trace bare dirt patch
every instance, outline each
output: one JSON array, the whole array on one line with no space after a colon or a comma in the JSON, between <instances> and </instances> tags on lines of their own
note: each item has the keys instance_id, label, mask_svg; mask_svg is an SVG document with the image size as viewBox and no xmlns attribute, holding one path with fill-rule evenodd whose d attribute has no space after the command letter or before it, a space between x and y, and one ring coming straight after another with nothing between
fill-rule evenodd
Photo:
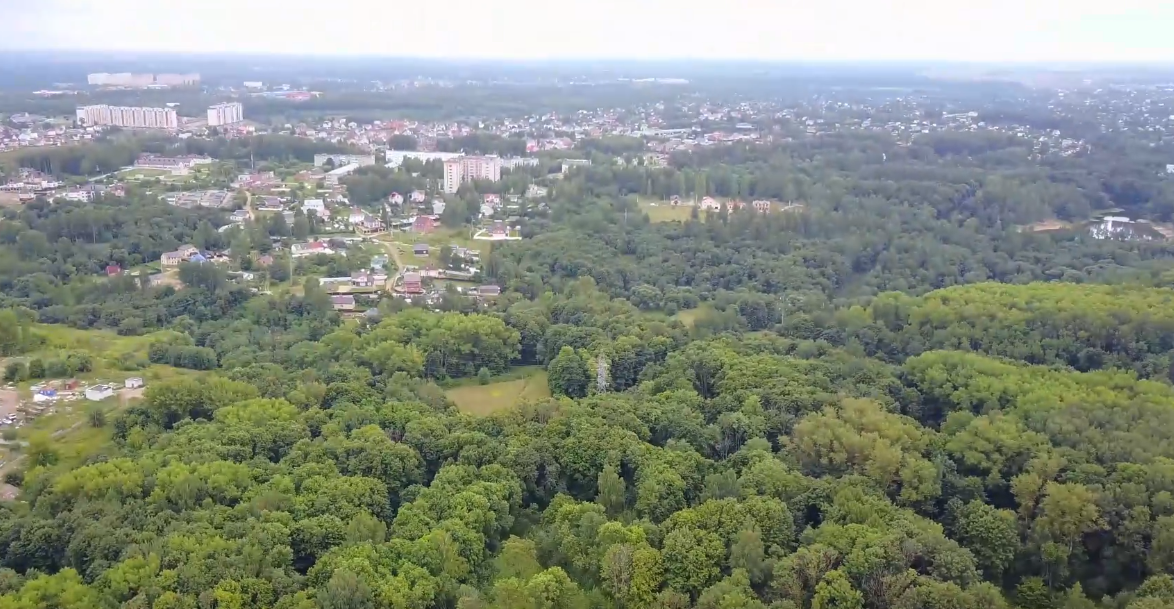
<instances>
[{"instance_id":1,"label":"bare dirt patch","mask_svg":"<svg viewBox=\"0 0 1174 609\"><path fill-rule=\"evenodd\" d=\"M1056 219L1052 219L1026 225L1021 229L1030 232L1042 232L1068 229L1072 226L1071 223Z\"/></svg>"},{"instance_id":2,"label":"bare dirt patch","mask_svg":"<svg viewBox=\"0 0 1174 609\"><path fill-rule=\"evenodd\" d=\"M16 412L19 404L19 395L16 390L0 389L0 418Z\"/></svg>"}]
</instances>

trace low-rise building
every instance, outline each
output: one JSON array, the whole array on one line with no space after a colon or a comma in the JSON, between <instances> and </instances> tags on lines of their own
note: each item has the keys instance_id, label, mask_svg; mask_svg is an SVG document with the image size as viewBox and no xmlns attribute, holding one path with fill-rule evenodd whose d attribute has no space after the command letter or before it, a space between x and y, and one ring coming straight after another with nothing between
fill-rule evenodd
<instances>
[{"instance_id":1,"label":"low-rise building","mask_svg":"<svg viewBox=\"0 0 1174 609\"><path fill-rule=\"evenodd\" d=\"M85 399L93 401L100 401L112 397L114 394L112 387L104 384L90 386L84 391Z\"/></svg>"},{"instance_id":2,"label":"low-rise building","mask_svg":"<svg viewBox=\"0 0 1174 609\"><path fill-rule=\"evenodd\" d=\"M422 278L420 274L415 272L408 272L403 275L403 291L407 293L418 294L423 292L422 282Z\"/></svg>"}]
</instances>

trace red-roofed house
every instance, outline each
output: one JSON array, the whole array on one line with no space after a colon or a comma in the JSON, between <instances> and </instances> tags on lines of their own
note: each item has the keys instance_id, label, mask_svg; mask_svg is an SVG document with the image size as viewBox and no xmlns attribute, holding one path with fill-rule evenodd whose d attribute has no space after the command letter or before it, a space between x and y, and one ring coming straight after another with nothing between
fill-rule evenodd
<instances>
[{"instance_id":1,"label":"red-roofed house","mask_svg":"<svg viewBox=\"0 0 1174 609\"><path fill-rule=\"evenodd\" d=\"M423 292L422 283L422 276L418 273L412 272L404 273L403 280L404 283L403 288L404 292L416 294Z\"/></svg>"},{"instance_id":2,"label":"red-roofed house","mask_svg":"<svg viewBox=\"0 0 1174 609\"><path fill-rule=\"evenodd\" d=\"M435 230L436 226L436 223L434 219L428 216L418 216L412 226L412 231L420 233L429 233Z\"/></svg>"},{"instance_id":3,"label":"red-roofed house","mask_svg":"<svg viewBox=\"0 0 1174 609\"><path fill-rule=\"evenodd\" d=\"M122 270L120 266L115 264L107 266L105 270L108 277L120 275Z\"/></svg>"}]
</instances>

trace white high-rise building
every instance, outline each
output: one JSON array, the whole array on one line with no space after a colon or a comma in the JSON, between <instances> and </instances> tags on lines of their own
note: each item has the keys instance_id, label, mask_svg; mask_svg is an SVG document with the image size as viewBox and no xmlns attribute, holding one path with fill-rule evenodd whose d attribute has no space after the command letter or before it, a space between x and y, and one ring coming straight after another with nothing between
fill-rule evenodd
<instances>
[{"instance_id":1,"label":"white high-rise building","mask_svg":"<svg viewBox=\"0 0 1174 609\"><path fill-rule=\"evenodd\" d=\"M102 105L78 106L76 115L79 123L85 126L96 126L100 125L130 128L145 128L174 130L179 128L178 116L175 110L171 108L127 107Z\"/></svg>"},{"instance_id":2,"label":"white high-rise building","mask_svg":"<svg viewBox=\"0 0 1174 609\"><path fill-rule=\"evenodd\" d=\"M451 194L456 192L462 182L475 180L500 181L502 163L500 158L495 156L464 156L444 161L444 192Z\"/></svg>"},{"instance_id":3,"label":"white high-rise building","mask_svg":"<svg viewBox=\"0 0 1174 609\"><path fill-rule=\"evenodd\" d=\"M228 102L214 105L208 108L207 112L208 118L208 126L217 126L228 125L241 122L243 121L243 107L241 103L237 102Z\"/></svg>"}]
</instances>

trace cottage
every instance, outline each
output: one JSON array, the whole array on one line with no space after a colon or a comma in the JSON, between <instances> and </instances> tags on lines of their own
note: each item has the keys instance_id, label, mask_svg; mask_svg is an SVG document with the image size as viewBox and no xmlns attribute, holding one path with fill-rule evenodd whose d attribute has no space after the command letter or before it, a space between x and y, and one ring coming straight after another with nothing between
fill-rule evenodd
<instances>
[{"instance_id":1,"label":"cottage","mask_svg":"<svg viewBox=\"0 0 1174 609\"><path fill-rule=\"evenodd\" d=\"M364 271L356 271L351 273L351 282L354 287L369 287L373 284L371 275L368 271L362 270Z\"/></svg>"},{"instance_id":2,"label":"cottage","mask_svg":"<svg viewBox=\"0 0 1174 609\"><path fill-rule=\"evenodd\" d=\"M752 205L757 212L762 213L769 213L772 207L770 201L766 200L756 200L752 202Z\"/></svg>"},{"instance_id":3,"label":"cottage","mask_svg":"<svg viewBox=\"0 0 1174 609\"><path fill-rule=\"evenodd\" d=\"M399 192L394 192L389 195L388 199L390 204L395 205L402 205L404 202L404 198Z\"/></svg>"},{"instance_id":4,"label":"cottage","mask_svg":"<svg viewBox=\"0 0 1174 609\"><path fill-rule=\"evenodd\" d=\"M310 199L304 201L302 205L303 212L307 214L314 212L320 220L329 220L331 215L328 209L326 209L324 201L320 199Z\"/></svg>"},{"instance_id":5,"label":"cottage","mask_svg":"<svg viewBox=\"0 0 1174 609\"><path fill-rule=\"evenodd\" d=\"M177 266L185 260L185 258L182 253L178 251L172 252L164 252L161 256L160 262L162 267L172 267Z\"/></svg>"},{"instance_id":6,"label":"cottage","mask_svg":"<svg viewBox=\"0 0 1174 609\"><path fill-rule=\"evenodd\" d=\"M143 378L139 377L131 377L125 380L124 386L128 389L135 389L144 387L144 382Z\"/></svg>"},{"instance_id":7,"label":"cottage","mask_svg":"<svg viewBox=\"0 0 1174 609\"><path fill-rule=\"evenodd\" d=\"M413 246L413 254L419 256L427 256L429 253L429 248L428 244L417 244Z\"/></svg>"},{"instance_id":8,"label":"cottage","mask_svg":"<svg viewBox=\"0 0 1174 609\"><path fill-rule=\"evenodd\" d=\"M501 203L501 196L497 194L484 194L483 197L483 204L490 206L494 208L500 207Z\"/></svg>"},{"instance_id":9,"label":"cottage","mask_svg":"<svg viewBox=\"0 0 1174 609\"><path fill-rule=\"evenodd\" d=\"M94 401L99 401L113 397L113 389L108 385L102 384L89 387L85 390L85 396L87 400Z\"/></svg>"},{"instance_id":10,"label":"cottage","mask_svg":"<svg viewBox=\"0 0 1174 609\"><path fill-rule=\"evenodd\" d=\"M107 265L105 271L108 277L116 276L121 274L122 270L120 266L116 264Z\"/></svg>"},{"instance_id":11,"label":"cottage","mask_svg":"<svg viewBox=\"0 0 1174 609\"><path fill-rule=\"evenodd\" d=\"M327 246L326 242L318 241L303 243L296 243L291 246L291 255L296 258L319 254L335 254L334 250Z\"/></svg>"},{"instance_id":12,"label":"cottage","mask_svg":"<svg viewBox=\"0 0 1174 609\"><path fill-rule=\"evenodd\" d=\"M351 295L336 295L331 297L331 302L334 310L345 311L352 311L355 307L355 298Z\"/></svg>"},{"instance_id":13,"label":"cottage","mask_svg":"<svg viewBox=\"0 0 1174 609\"><path fill-rule=\"evenodd\" d=\"M409 272L404 274L403 279L404 284L403 287L404 292L417 294L423 292L422 283L422 278L420 274L415 272Z\"/></svg>"},{"instance_id":14,"label":"cottage","mask_svg":"<svg viewBox=\"0 0 1174 609\"><path fill-rule=\"evenodd\" d=\"M500 295L501 291L500 286L494 285L483 285L476 288L477 295L481 297L492 297Z\"/></svg>"},{"instance_id":15,"label":"cottage","mask_svg":"<svg viewBox=\"0 0 1174 609\"><path fill-rule=\"evenodd\" d=\"M415 190L410 193L409 198L412 203L422 203L426 201L426 192L419 190Z\"/></svg>"},{"instance_id":16,"label":"cottage","mask_svg":"<svg viewBox=\"0 0 1174 609\"><path fill-rule=\"evenodd\" d=\"M720 211L721 205L718 201L711 197L706 196L702 198L700 205L700 209L704 211L708 210L711 211Z\"/></svg>"},{"instance_id":17,"label":"cottage","mask_svg":"<svg viewBox=\"0 0 1174 609\"><path fill-rule=\"evenodd\" d=\"M434 219L428 216L418 216L413 223L412 230L419 233L430 233L436 229L436 223Z\"/></svg>"}]
</instances>

